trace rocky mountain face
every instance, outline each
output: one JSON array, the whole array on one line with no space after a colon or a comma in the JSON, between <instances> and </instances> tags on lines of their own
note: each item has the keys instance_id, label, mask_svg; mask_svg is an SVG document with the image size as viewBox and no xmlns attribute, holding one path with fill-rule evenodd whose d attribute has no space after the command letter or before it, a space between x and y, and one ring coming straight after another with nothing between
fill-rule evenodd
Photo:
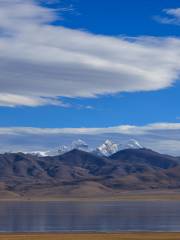
<instances>
[{"instance_id":1,"label":"rocky mountain face","mask_svg":"<svg viewBox=\"0 0 180 240\"><path fill-rule=\"evenodd\" d=\"M74 149L66 153L55 156L51 156L41 157L36 155L19 153L8 153L0 155L0 191L6 191L23 196L55 196L88 196L109 195L114 194L118 191L123 190L138 190L142 189L146 190L153 189L165 189L180 188L180 162L178 158L161 154L145 148L131 148L122 150L115 153L109 157L99 156L96 154L83 151L78 149Z\"/></svg>"}]
</instances>

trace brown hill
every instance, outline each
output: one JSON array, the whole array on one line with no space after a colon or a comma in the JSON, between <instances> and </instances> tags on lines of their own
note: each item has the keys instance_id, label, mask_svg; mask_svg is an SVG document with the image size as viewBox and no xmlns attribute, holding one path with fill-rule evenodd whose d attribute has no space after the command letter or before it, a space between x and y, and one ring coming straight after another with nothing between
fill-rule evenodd
<instances>
[{"instance_id":1,"label":"brown hill","mask_svg":"<svg viewBox=\"0 0 180 240\"><path fill-rule=\"evenodd\" d=\"M121 190L136 190L141 189L145 190L156 189L176 189L180 188L180 166L178 158L158 153L148 149L125 149L127 150L122 150L108 158L96 156L96 155L78 150L73 150L63 155L52 157L41 157L20 153L8 153L0 155L0 191L5 192L11 195L30 196L64 196L109 196L116 193Z\"/></svg>"}]
</instances>

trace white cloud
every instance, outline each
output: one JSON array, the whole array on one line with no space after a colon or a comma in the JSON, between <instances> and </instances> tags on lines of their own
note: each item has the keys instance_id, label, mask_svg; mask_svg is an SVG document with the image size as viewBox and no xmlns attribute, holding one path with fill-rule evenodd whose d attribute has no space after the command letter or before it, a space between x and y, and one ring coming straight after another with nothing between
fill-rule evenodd
<instances>
[{"instance_id":1,"label":"white cloud","mask_svg":"<svg viewBox=\"0 0 180 240\"><path fill-rule=\"evenodd\" d=\"M47 105L53 105L67 107L70 105L66 104L62 103L62 102L55 98L52 98L48 97L48 98L29 96L18 95L14 94L0 93L0 106L3 106L14 107L18 105L19 106L27 106L31 107Z\"/></svg>"},{"instance_id":2,"label":"white cloud","mask_svg":"<svg viewBox=\"0 0 180 240\"><path fill-rule=\"evenodd\" d=\"M26 100L23 105L32 106L57 103L57 97L65 96L68 97L93 97L104 94L112 94L120 92L146 91L162 89L171 86L178 78L180 70L180 39L176 38L152 38L154 37L138 38L111 37L94 34L79 30L70 29L60 26L54 26L50 24L58 18L56 11L38 5L37 2L30 0L0 0L0 69L1 73L0 78L0 105L15 106L21 104L21 100L16 100L26 96ZM5 95L9 96L7 104L4 100Z\"/></svg>"},{"instance_id":3,"label":"white cloud","mask_svg":"<svg viewBox=\"0 0 180 240\"><path fill-rule=\"evenodd\" d=\"M163 9L163 13L165 13L165 16L156 16L155 19L161 23L165 24L169 24L180 25L180 8L175 8L171 9Z\"/></svg>"},{"instance_id":4,"label":"white cloud","mask_svg":"<svg viewBox=\"0 0 180 240\"><path fill-rule=\"evenodd\" d=\"M136 135L144 135L148 133L164 130L163 131L173 130L172 131L176 130L180 130L180 123L154 123L152 124L148 124L143 126L127 125L121 125L112 127L100 128L43 128L23 127L16 127L4 128L0 128L0 135L3 134L31 134L36 135L40 134L44 135L46 134L50 135L63 134L86 134L93 135L111 133L116 133Z\"/></svg>"},{"instance_id":5,"label":"white cloud","mask_svg":"<svg viewBox=\"0 0 180 240\"><path fill-rule=\"evenodd\" d=\"M123 125L113 127L105 128L28 128L22 127L0 128L0 146L1 152L8 151L42 151L57 147L64 144L70 144L71 142L80 138L84 140L92 147L100 144L107 139L111 139L116 142L121 143L125 142L129 139L134 138L138 140L144 146L160 152L180 156L180 123L157 123L143 126L139 126Z\"/></svg>"}]
</instances>

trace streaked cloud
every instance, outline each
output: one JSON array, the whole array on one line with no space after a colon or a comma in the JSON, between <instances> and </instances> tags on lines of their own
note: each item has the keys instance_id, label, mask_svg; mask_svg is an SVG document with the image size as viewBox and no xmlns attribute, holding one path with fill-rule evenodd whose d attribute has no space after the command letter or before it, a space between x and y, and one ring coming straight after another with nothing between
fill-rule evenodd
<instances>
[{"instance_id":1,"label":"streaked cloud","mask_svg":"<svg viewBox=\"0 0 180 240\"><path fill-rule=\"evenodd\" d=\"M0 128L0 146L1 152L8 151L45 151L51 149L56 148L60 145L66 144L70 144L71 142L80 138L84 140L92 147L102 143L105 139L111 139L118 143L123 143L132 138L137 140L145 147L153 149L160 152L175 155L180 155L180 123L156 123L148 125L140 126L122 125L113 127L105 128L28 128L22 127Z\"/></svg>"},{"instance_id":2,"label":"streaked cloud","mask_svg":"<svg viewBox=\"0 0 180 240\"><path fill-rule=\"evenodd\" d=\"M31 107L47 105L53 105L67 107L70 105L63 103L58 99L54 97L55 98L49 98L51 97L46 98L35 96L28 96L18 95L14 94L0 93L0 106L3 106L14 107L18 105L19 106L27 106Z\"/></svg>"},{"instance_id":3,"label":"streaked cloud","mask_svg":"<svg viewBox=\"0 0 180 240\"><path fill-rule=\"evenodd\" d=\"M51 23L60 17L55 10L38 5L37 1L29 0L0 0L0 69L1 73L0 78L0 106L16 106L20 105L31 106L39 106L48 104L63 105L62 102L58 102L59 97L94 97L105 94L113 94L121 92L148 91L161 89L172 86L179 77L180 67L180 39L174 38L138 37L139 38L111 37L93 34L85 31L69 29L61 26L53 26Z\"/></svg>"},{"instance_id":4,"label":"streaked cloud","mask_svg":"<svg viewBox=\"0 0 180 240\"><path fill-rule=\"evenodd\" d=\"M23 127L18 127L0 128L0 134L34 134L32 135L40 134L44 135L46 134L50 135L61 134L88 134L93 135L109 133L116 133L127 134L138 135L142 135L156 131L167 130L165 131L172 130L180 130L180 123L152 123L154 124L143 125L145 126L125 125L121 125L112 127L102 128L43 128Z\"/></svg>"},{"instance_id":5,"label":"streaked cloud","mask_svg":"<svg viewBox=\"0 0 180 240\"><path fill-rule=\"evenodd\" d=\"M155 19L159 22L163 24L169 24L180 25L180 8L173 8L171 9L163 9L163 11L162 11L164 15L162 16L156 16Z\"/></svg>"}]
</instances>

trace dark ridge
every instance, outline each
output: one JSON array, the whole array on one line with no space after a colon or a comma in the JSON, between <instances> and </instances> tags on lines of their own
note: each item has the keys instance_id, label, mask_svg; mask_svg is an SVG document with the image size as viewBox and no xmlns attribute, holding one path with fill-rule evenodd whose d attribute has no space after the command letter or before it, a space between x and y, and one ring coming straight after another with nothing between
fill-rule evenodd
<instances>
[{"instance_id":1,"label":"dark ridge","mask_svg":"<svg viewBox=\"0 0 180 240\"><path fill-rule=\"evenodd\" d=\"M106 195L114 193L118 190L157 189L180 188L180 165L178 158L158 153L151 150L143 148L144 149L128 149L117 152L108 158L98 156L93 153L86 152L76 149L59 156L40 157L29 154L17 153L10 153L0 154L0 191L12 191L17 194L24 195L30 194L35 195L42 195L46 196L53 195L64 195L64 196L89 194L94 195L98 194Z\"/></svg>"},{"instance_id":2,"label":"dark ridge","mask_svg":"<svg viewBox=\"0 0 180 240\"><path fill-rule=\"evenodd\" d=\"M143 163L148 164L151 166L157 167L165 169L177 166L178 164L177 158L172 156L161 154L150 149L143 148L141 149L128 149L122 150L110 156L110 159L115 160L121 162L127 162L132 164L135 163Z\"/></svg>"}]
</instances>

